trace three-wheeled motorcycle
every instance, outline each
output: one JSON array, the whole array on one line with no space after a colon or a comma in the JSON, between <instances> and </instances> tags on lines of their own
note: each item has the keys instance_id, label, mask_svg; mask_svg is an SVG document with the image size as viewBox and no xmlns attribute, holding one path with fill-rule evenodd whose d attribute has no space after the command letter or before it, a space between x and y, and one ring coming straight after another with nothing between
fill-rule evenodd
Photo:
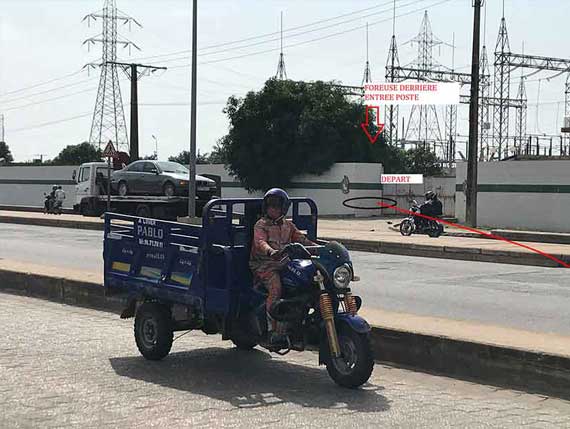
<instances>
[{"instance_id":1,"label":"three-wheeled motorcycle","mask_svg":"<svg viewBox=\"0 0 570 429\"><path fill-rule=\"evenodd\" d=\"M126 304L120 318L135 317L135 341L140 352L146 359L159 360L167 356L171 348L174 331L201 330L207 334L221 334L223 340L231 340L239 349L249 349L258 346L282 355L292 350L301 351L310 348L319 348L319 364L324 364L333 380L339 385L354 388L366 382L371 374L374 362L370 341L370 326L357 313L363 301L351 293L350 283L358 280L348 252L340 243L317 241L317 206L310 198L291 198L291 217L296 226L318 245L308 248L296 243L283 248L282 297L270 309L271 316L285 327L287 343L276 345L268 341L265 301L266 291L254 283L248 264L255 222L260 218L262 199L214 199L205 206L201 226L109 213L105 214L104 257L104 281L107 295L120 295Z\"/></svg>"}]
</instances>

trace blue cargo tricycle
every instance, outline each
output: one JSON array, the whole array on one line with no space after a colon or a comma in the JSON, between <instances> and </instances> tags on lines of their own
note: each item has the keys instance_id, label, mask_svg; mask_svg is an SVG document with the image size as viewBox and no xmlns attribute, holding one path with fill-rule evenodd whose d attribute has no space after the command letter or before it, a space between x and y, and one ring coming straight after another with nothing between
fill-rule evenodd
<instances>
[{"instance_id":1,"label":"blue cargo tricycle","mask_svg":"<svg viewBox=\"0 0 570 429\"><path fill-rule=\"evenodd\" d=\"M292 221L318 246L305 247L299 244L288 245L281 252L284 268L281 275L283 288L282 298L271 307L270 314L285 327L287 344L274 345L268 339L265 304L266 292L253 284L253 278L248 265L254 225L261 215L262 199L244 199L219 199L210 201L203 210L202 225L194 225L109 213L105 214L104 255L104 282L107 295L118 295L127 299L121 318L135 317L135 338L138 349L146 359L159 360L167 356L171 348L174 331L200 330L208 334L221 334L223 340L231 340L239 349L250 349L258 345L281 355L293 350L300 351L310 348L319 348L319 364L324 364L333 380L340 385L355 388L369 380L374 363L370 340L370 325L357 314L362 301L351 293L350 283L357 280L348 251L340 243L317 241L317 207L310 198L291 198Z\"/></svg>"}]
</instances>

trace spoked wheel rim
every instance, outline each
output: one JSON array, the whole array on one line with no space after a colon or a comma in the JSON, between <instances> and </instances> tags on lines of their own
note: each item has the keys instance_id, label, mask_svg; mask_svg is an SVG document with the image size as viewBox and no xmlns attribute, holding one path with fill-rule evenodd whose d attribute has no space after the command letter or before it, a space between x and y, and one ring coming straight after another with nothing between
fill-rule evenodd
<instances>
[{"instance_id":1,"label":"spoked wheel rim","mask_svg":"<svg viewBox=\"0 0 570 429\"><path fill-rule=\"evenodd\" d=\"M127 193L127 187L126 183L122 182L119 186L119 195L121 196L125 196Z\"/></svg>"},{"instance_id":2,"label":"spoked wheel rim","mask_svg":"<svg viewBox=\"0 0 570 429\"><path fill-rule=\"evenodd\" d=\"M412 226L411 222L407 221L404 221L401 226L401 230L402 234L407 236L411 235L412 231Z\"/></svg>"},{"instance_id":3,"label":"spoked wheel rim","mask_svg":"<svg viewBox=\"0 0 570 429\"><path fill-rule=\"evenodd\" d=\"M340 374L345 375L349 375L353 372L356 367L358 360L358 356L356 344L354 342L350 337L340 336L339 339L339 343L341 354L341 358L333 359L335 367Z\"/></svg>"},{"instance_id":4,"label":"spoked wheel rim","mask_svg":"<svg viewBox=\"0 0 570 429\"><path fill-rule=\"evenodd\" d=\"M141 338L144 346L150 349L156 345L158 338L158 325L157 321L153 318L146 318L141 325Z\"/></svg>"}]
</instances>

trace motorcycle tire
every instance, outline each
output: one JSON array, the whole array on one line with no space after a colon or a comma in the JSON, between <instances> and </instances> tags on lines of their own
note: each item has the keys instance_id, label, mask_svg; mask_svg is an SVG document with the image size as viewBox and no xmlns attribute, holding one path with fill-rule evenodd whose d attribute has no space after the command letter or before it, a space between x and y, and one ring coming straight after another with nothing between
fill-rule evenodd
<instances>
[{"instance_id":1,"label":"motorcycle tire","mask_svg":"<svg viewBox=\"0 0 570 429\"><path fill-rule=\"evenodd\" d=\"M370 338L370 333L358 333L348 326L342 325L338 331L338 339L342 357L336 359L331 356L326 364L327 371L329 375L338 385L348 388L356 388L367 382L372 373L374 365L374 361Z\"/></svg>"},{"instance_id":2,"label":"motorcycle tire","mask_svg":"<svg viewBox=\"0 0 570 429\"><path fill-rule=\"evenodd\" d=\"M406 236L411 236L413 232L414 228L414 227L412 223L409 219L404 219L400 224L400 231L401 235Z\"/></svg>"}]
</instances>

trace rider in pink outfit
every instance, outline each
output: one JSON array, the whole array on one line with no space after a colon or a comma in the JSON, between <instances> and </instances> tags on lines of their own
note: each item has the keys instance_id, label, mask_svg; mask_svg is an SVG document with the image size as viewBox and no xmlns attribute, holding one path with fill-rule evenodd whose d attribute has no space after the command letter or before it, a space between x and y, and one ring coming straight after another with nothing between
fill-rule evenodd
<instances>
[{"instance_id":1,"label":"rider in pink outfit","mask_svg":"<svg viewBox=\"0 0 570 429\"><path fill-rule=\"evenodd\" d=\"M307 246L316 245L302 234L293 223L285 218L289 205L289 198L286 192L277 188L270 190L265 194L263 202L263 216L255 225L250 260L250 265L255 277L254 284L262 284L268 291L266 305L268 328L272 333L272 342L280 340L276 322L269 313L272 304L281 297L281 287L280 272L284 264L274 258L287 244L297 242Z\"/></svg>"}]
</instances>

